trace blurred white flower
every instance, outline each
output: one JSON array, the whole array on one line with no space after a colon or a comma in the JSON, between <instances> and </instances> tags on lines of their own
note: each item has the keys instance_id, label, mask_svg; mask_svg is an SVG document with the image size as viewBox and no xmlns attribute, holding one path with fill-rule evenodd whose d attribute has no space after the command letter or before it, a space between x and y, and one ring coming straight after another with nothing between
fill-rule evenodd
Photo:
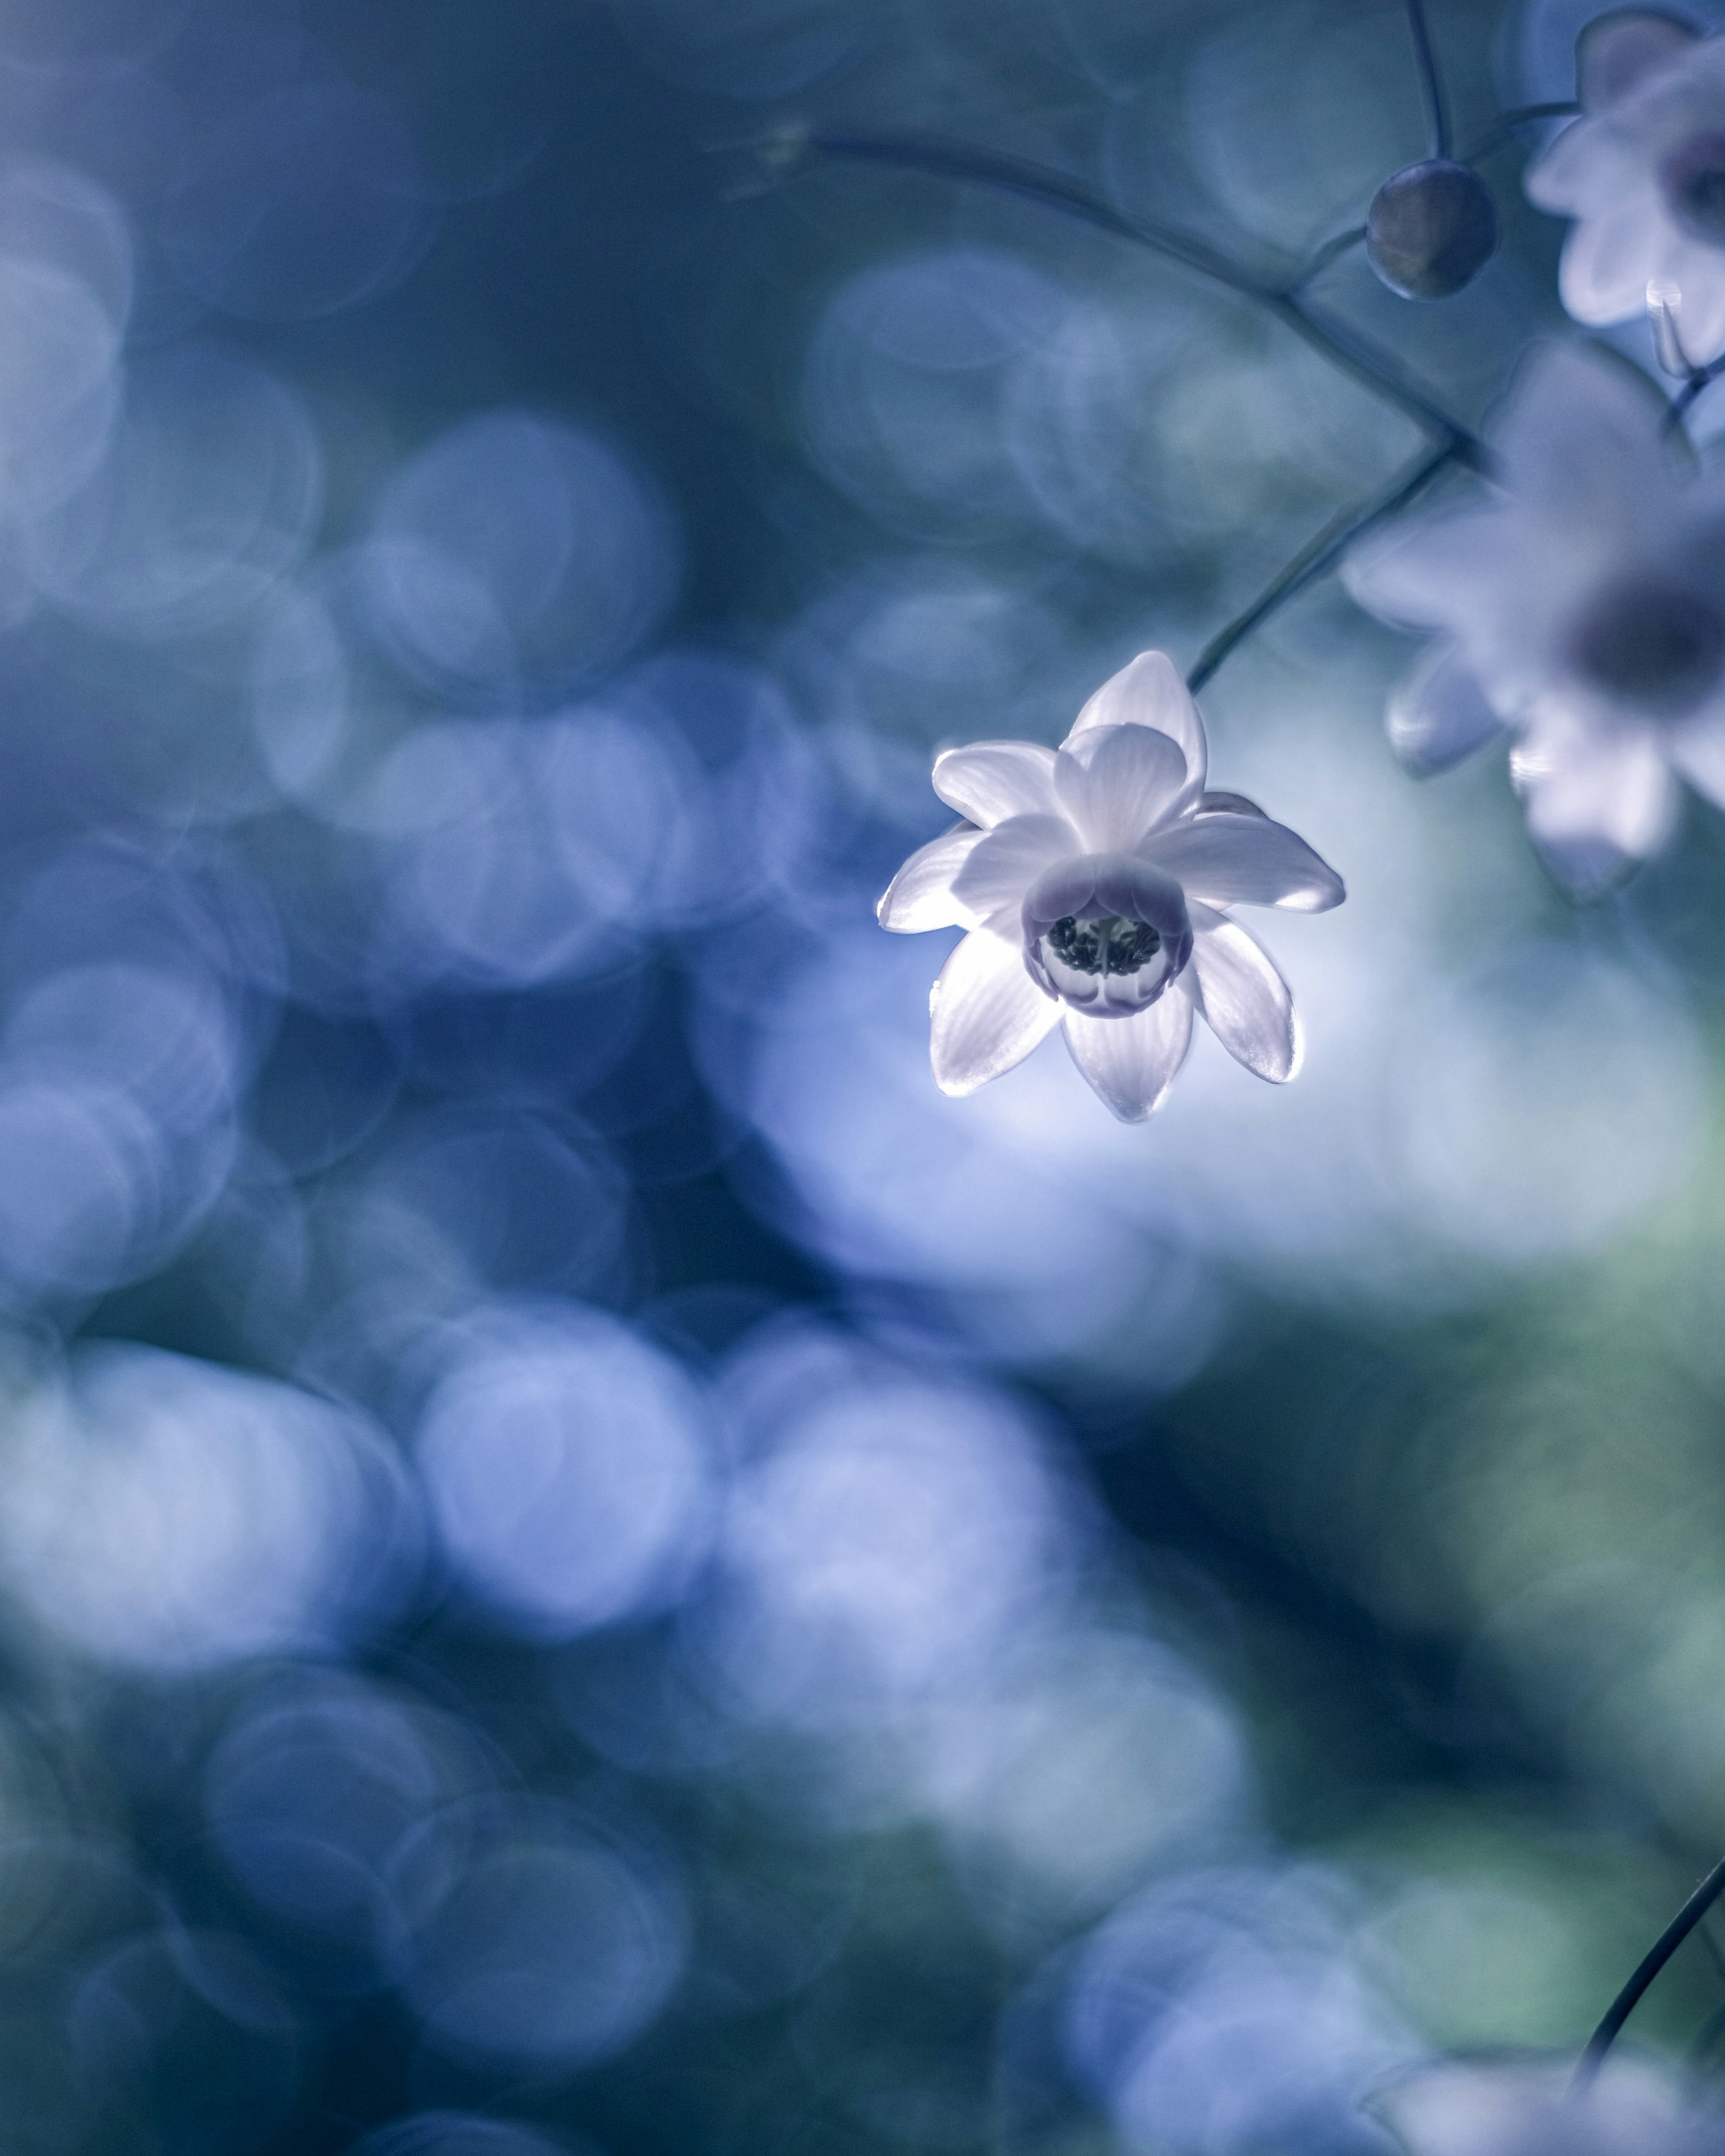
<instances>
[{"instance_id":1,"label":"blurred white flower","mask_svg":"<svg viewBox=\"0 0 1725 2156\"><path fill-rule=\"evenodd\" d=\"M1194 1013L1203 1014L1231 1055L1258 1075L1280 1083L1295 1075L1301 1050L1291 994L1266 952L1221 910L1240 901L1319 911L1342 902L1343 881L1302 840L1238 795L1205 792L1207 749L1200 716L1166 654L1142 654L1091 697L1059 751L1024 741L981 742L941 752L933 767L935 792L967 820L910 857L878 905L882 926L903 933L962 924L971 932L952 952L931 994L932 1065L942 1091L963 1096L1014 1066L1061 1020L1070 1051L1088 1083L1122 1121L1140 1121L1160 1106L1188 1051Z\"/></svg>"},{"instance_id":2,"label":"blurred white flower","mask_svg":"<svg viewBox=\"0 0 1725 2156\"><path fill-rule=\"evenodd\" d=\"M1374 2092L1368 2103L1411 2156L1716 2156L1725 2143L1725 2120L1686 2105L1672 2077L1645 2060L1615 2057L1590 2087L1572 2093L1574 2058L1533 2055L1446 2060L1404 2076Z\"/></svg>"},{"instance_id":3,"label":"blurred white flower","mask_svg":"<svg viewBox=\"0 0 1725 2156\"><path fill-rule=\"evenodd\" d=\"M1663 844L1676 819L1678 773L1714 800L1725 802L1725 472L1685 477L1661 430L1661 405L1641 377L1593 346L1548 347L1530 361L1497 436L1501 495L1484 504L1405 520L1357 548L1344 573L1355 598L1384 619L1445 635L1391 702L1388 725L1396 750L1418 772L1441 769L1508 727L1516 736L1510 765L1533 839L1552 873L1576 897L1594 895Z\"/></svg>"},{"instance_id":4,"label":"blurred white flower","mask_svg":"<svg viewBox=\"0 0 1725 2156\"><path fill-rule=\"evenodd\" d=\"M1612 12L1592 25L1581 41L1579 72L1583 113L1527 175L1527 192L1538 207L1578 219L1563 249L1559 285L1565 307L1578 321L1596 326L1635 317L1657 296L1690 363L1705 362L1725 350L1725 36L1702 37L1662 13Z\"/></svg>"}]
</instances>

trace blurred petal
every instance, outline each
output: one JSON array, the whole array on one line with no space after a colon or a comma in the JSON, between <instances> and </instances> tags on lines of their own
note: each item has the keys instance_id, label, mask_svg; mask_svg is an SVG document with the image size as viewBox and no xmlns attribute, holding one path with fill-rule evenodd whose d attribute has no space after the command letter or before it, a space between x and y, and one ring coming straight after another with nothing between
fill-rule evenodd
<instances>
[{"instance_id":1,"label":"blurred petal","mask_svg":"<svg viewBox=\"0 0 1725 2156\"><path fill-rule=\"evenodd\" d=\"M1207 768L1207 747L1201 717L1179 672L1165 653L1153 650L1140 654L1101 686L1083 706L1064 745L1070 748L1081 736L1096 728L1129 724L1151 727L1168 736L1182 751L1194 790L1201 792Z\"/></svg>"},{"instance_id":2,"label":"blurred petal","mask_svg":"<svg viewBox=\"0 0 1725 2156\"><path fill-rule=\"evenodd\" d=\"M1640 188L1630 198L1578 223L1566 241L1560 263L1559 290L1565 309L1576 321L1589 325L1603 325L1632 318L1645 311L1647 285L1664 236L1665 222Z\"/></svg>"},{"instance_id":3,"label":"blurred petal","mask_svg":"<svg viewBox=\"0 0 1725 2156\"><path fill-rule=\"evenodd\" d=\"M1370 2092L1365 2107L1382 2120L1410 2156L1697 2156L1717 2143L1705 2113L1686 2112L1674 2078L1648 2060L1615 2058L1590 2088L1573 2092L1574 2056L1532 2056L1447 2059L1402 2075Z\"/></svg>"},{"instance_id":4,"label":"blurred petal","mask_svg":"<svg viewBox=\"0 0 1725 2156\"><path fill-rule=\"evenodd\" d=\"M1015 916L999 917L1000 929L987 926L974 928L953 950L931 992L932 1059L937 1083L947 1094L962 1097L1016 1065L1045 1037L1060 1014L1060 1005L1034 984L1025 968Z\"/></svg>"},{"instance_id":5,"label":"blurred petal","mask_svg":"<svg viewBox=\"0 0 1725 2156\"><path fill-rule=\"evenodd\" d=\"M1286 1082L1296 1075L1302 1058L1302 1042L1291 992L1266 952L1242 927L1206 907L1192 906L1194 939L1191 963L1182 978L1222 1045L1243 1066L1271 1082Z\"/></svg>"},{"instance_id":6,"label":"blurred petal","mask_svg":"<svg viewBox=\"0 0 1725 2156\"><path fill-rule=\"evenodd\" d=\"M1697 721L1672 732L1667 741L1667 751L1674 765L1695 788L1716 804L1725 808L1725 712L1716 712L1705 721Z\"/></svg>"},{"instance_id":7,"label":"blurred petal","mask_svg":"<svg viewBox=\"0 0 1725 2156\"><path fill-rule=\"evenodd\" d=\"M1141 725L1124 724L1096 731L1074 747L1059 751L1053 781L1060 804L1084 839L1086 851L1126 851L1173 810L1189 780L1183 752L1167 734Z\"/></svg>"},{"instance_id":8,"label":"blurred petal","mask_svg":"<svg viewBox=\"0 0 1725 2156\"><path fill-rule=\"evenodd\" d=\"M1554 877L1579 901L1596 896L1661 845L1670 833L1678 806L1679 791L1651 728L1590 729L1567 711L1548 713L1526 732L1511 753L1511 773L1526 807L1529 833Z\"/></svg>"},{"instance_id":9,"label":"blurred petal","mask_svg":"<svg viewBox=\"0 0 1725 2156\"><path fill-rule=\"evenodd\" d=\"M1620 101L1694 47L1699 34L1692 26L1661 10L1611 9L1585 26L1577 40L1577 90L1584 108L1590 112Z\"/></svg>"},{"instance_id":10,"label":"blurred petal","mask_svg":"<svg viewBox=\"0 0 1725 2156\"><path fill-rule=\"evenodd\" d=\"M957 876L956 897L977 920L1019 904L1028 889L1055 860L1084 851L1077 834L1065 817L1048 814L1011 817L981 837Z\"/></svg>"},{"instance_id":11,"label":"blurred petal","mask_svg":"<svg viewBox=\"0 0 1725 2156\"><path fill-rule=\"evenodd\" d=\"M896 932L918 932L953 925L974 926L991 907L974 907L954 896L953 881L984 834L976 826L963 824L920 849L905 862L876 905L877 917L882 927Z\"/></svg>"},{"instance_id":12,"label":"blurred petal","mask_svg":"<svg viewBox=\"0 0 1725 2156\"><path fill-rule=\"evenodd\" d=\"M1511 519L1502 506L1437 512L1396 522L1355 547L1343 565L1342 581L1357 603L1387 623L1414 629L1458 629L1477 610L1481 593L1498 583L1512 562L1504 539Z\"/></svg>"},{"instance_id":13,"label":"blurred petal","mask_svg":"<svg viewBox=\"0 0 1725 2156\"><path fill-rule=\"evenodd\" d=\"M935 760L932 783L937 797L972 823L988 829L1009 817L1025 814L1053 813L1057 808L1053 783L1055 752L1040 743L1009 740L977 742L942 751Z\"/></svg>"},{"instance_id":14,"label":"blurred petal","mask_svg":"<svg viewBox=\"0 0 1725 2156\"><path fill-rule=\"evenodd\" d=\"M1522 368L1497 439L1505 485L1515 497L1537 505L1543 517L1558 524L1623 514L1631 531L1641 523L1651 498L1673 491L1673 472L1661 438L1666 401L1640 370L1590 342L1558 343L1538 349ZM1645 305L1645 274L1636 305Z\"/></svg>"},{"instance_id":15,"label":"blurred petal","mask_svg":"<svg viewBox=\"0 0 1725 2156\"><path fill-rule=\"evenodd\" d=\"M1389 706L1386 725L1392 747L1405 766L1418 775L1427 775L1450 767L1502 732L1504 726L1453 646L1445 642L1435 647L1395 690Z\"/></svg>"},{"instance_id":16,"label":"blurred petal","mask_svg":"<svg viewBox=\"0 0 1725 2156\"><path fill-rule=\"evenodd\" d=\"M1193 1008L1188 998L1171 989L1148 1008L1127 1019L1095 1019L1068 1009L1063 1021L1067 1045L1082 1075L1119 1120L1130 1122L1144 1120L1161 1106L1189 1050Z\"/></svg>"},{"instance_id":17,"label":"blurred petal","mask_svg":"<svg viewBox=\"0 0 1725 2156\"><path fill-rule=\"evenodd\" d=\"M1138 850L1143 857L1180 882L1188 896L1219 906L1237 903L1273 905L1307 912L1323 911L1342 903L1346 895L1343 880L1303 839L1286 827L1262 816L1217 813L1157 832Z\"/></svg>"}]
</instances>

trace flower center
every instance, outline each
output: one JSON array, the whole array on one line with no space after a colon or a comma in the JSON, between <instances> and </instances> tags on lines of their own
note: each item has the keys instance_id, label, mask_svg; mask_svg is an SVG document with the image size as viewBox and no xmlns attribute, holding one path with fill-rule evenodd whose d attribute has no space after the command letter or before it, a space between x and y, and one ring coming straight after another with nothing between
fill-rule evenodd
<instances>
[{"instance_id":1,"label":"flower center","mask_svg":"<svg viewBox=\"0 0 1725 2156\"><path fill-rule=\"evenodd\" d=\"M1134 974L1162 950L1162 937L1153 924L1111 914L1089 919L1070 915L1055 921L1043 939L1045 947L1065 967L1079 974Z\"/></svg>"},{"instance_id":2,"label":"flower center","mask_svg":"<svg viewBox=\"0 0 1725 2156\"><path fill-rule=\"evenodd\" d=\"M1636 583L1620 587L1604 594L1583 619L1573 639L1572 657L1579 674L1597 688L1626 704L1666 712L1686 711L1715 686L1725 665L1725 623L1713 608L1687 591L1659 584Z\"/></svg>"},{"instance_id":3,"label":"flower center","mask_svg":"<svg viewBox=\"0 0 1725 2156\"><path fill-rule=\"evenodd\" d=\"M1089 1016L1129 1018L1157 1001L1190 957L1193 932L1179 885L1133 855L1111 854L1070 857L1046 870L1029 891L1021 907L1026 968L1045 993Z\"/></svg>"},{"instance_id":4,"label":"flower center","mask_svg":"<svg viewBox=\"0 0 1725 2156\"><path fill-rule=\"evenodd\" d=\"M1660 176L1666 203L1676 223L1692 238L1711 246L1725 247L1725 135L1712 133L1692 138L1666 160Z\"/></svg>"}]
</instances>

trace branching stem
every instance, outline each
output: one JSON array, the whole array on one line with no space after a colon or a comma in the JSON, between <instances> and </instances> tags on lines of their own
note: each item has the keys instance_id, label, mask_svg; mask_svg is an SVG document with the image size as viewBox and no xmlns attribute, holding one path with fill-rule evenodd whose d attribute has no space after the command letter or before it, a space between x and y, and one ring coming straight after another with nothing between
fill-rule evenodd
<instances>
[{"instance_id":1,"label":"branching stem","mask_svg":"<svg viewBox=\"0 0 1725 2156\"><path fill-rule=\"evenodd\" d=\"M1043 204L1160 255L1264 308L1337 369L1402 411L1459 461L1484 470L1486 457L1481 443L1388 352L1363 334L1320 316L1300 296L1310 269L1285 284L1258 278L1203 240L1167 226L1129 218L1081 182L1033 162L925 135L868 135L821 130L801 137L796 146L802 157L866 162L986 186ZM1329 252L1319 250L1318 267Z\"/></svg>"},{"instance_id":2,"label":"branching stem","mask_svg":"<svg viewBox=\"0 0 1725 2156\"><path fill-rule=\"evenodd\" d=\"M1444 445L1425 454L1362 507L1344 511L1322 531L1296 555L1248 608L1228 624L1205 647L1186 677L1188 689L1196 694L1211 678L1238 645L1300 591L1327 572L1351 543L1375 524L1394 514L1414 498L1458 454L1453 445Z\"/></svg>"}]
</instances>

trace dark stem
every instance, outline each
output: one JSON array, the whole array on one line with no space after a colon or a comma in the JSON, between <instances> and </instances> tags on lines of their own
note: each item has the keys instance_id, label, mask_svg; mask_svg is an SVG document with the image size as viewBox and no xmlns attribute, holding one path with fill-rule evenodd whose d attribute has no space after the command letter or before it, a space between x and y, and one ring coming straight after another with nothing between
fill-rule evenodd
<instances>
[{"instance_id":1,"label":"dark stem","mask_svg":"<svg viewBox=\"0 0 1725 2156\"><path fill-rule=\"evenodd\" d=\"M1706 1876L1671 1922L1615 1999L1585 2046L1571 2085L1574 2093L1584 2093L1596 2076L1609 2050L1637 2004L1679 1947L1725 1891L1725 1859Z\"/></svg>"},{"instance_id":2,"label":"dark stem","mask_svg":"<svg viewBox=\"0 0 1725 2156\"><path fill-rule=\"evenodd\" d=\"M1450 155L1450 126L1443 89L1425 13L1424 0L1406 0L1407 16L1429 121L1431 158L1447 159Z\"/></svg>"},{"instance_id":3,"label":"dark stem","mask_svg":"<svg viewBox=\"0 0 1725 2156\"><path fill-rule=\"evenodd\" d=\"M1511 110L1502 115L1491 131L1473 146L1461 162L1472 165L1510 141L1519 126L1536 121L1575 115L1581 109L1577 102L1569 100L1533 105Z\"/></svg>"},{"instance_id":4,"label":"dark stem","mask_svg":"<svg viewBox=\"0 0 1725 2156\"><path fill-rule=\"evenodd\" d=\"M1296 300L1316 279L1337 259L1365 241L1368 228L1363 225L1333 237L1317 249L1296 278L1286 289L1285 296Z\"/></svg>"},{"instance_id":5,"label":"dark stem","mask_svg":"<svg viewBox=\"0 0 1725 2156\"><path fill-rule=\"evenodd\" d=\"M1662 423L1662 433L1667 438L1678 430L1689 411L1701 394L1725 367L1725 360L1719 360L1705 367L1696 368L1690 373L1682 388L1671 400Z\"/></svg>"},{"instance_id":6,"label":"dark stem","mask_svg":"<svg viewBox=\"0 0 1725 2156\"><path fill-rule=\"evenodd\" d=\"M1336 367L1401 410L1463 463L1484 470L1483 446L1386 352L1367 336L1310 313L1298 295L1306 272L1288 286L1260 280L1202 240L1168 227L1128 218L1077 180L1026 161L922 135L876 136L819 130L796 139L794 157L785 146L768 145L762 151L785 166L814 156L866 162L988 186L1052 208L1169 259L1265 308Z\"/></svg>"},{"instance_id":7,"label":"dark stem","mask_svg":"<svg viewBox=\"0 0 1725 2156\"><path fill-rule=\"evenodd\" d=\"M1204 648L1186 677L1188 689L1194 693L1203 688L1240 644L1300 591L1328 570L1348 546L1370 527L1404 507L1458 453L1454 445L1445 445L1424 457L1362 507L1342 512L1296 556L1247 609L1230 621Z\"/></svg>"}]
</instances>

